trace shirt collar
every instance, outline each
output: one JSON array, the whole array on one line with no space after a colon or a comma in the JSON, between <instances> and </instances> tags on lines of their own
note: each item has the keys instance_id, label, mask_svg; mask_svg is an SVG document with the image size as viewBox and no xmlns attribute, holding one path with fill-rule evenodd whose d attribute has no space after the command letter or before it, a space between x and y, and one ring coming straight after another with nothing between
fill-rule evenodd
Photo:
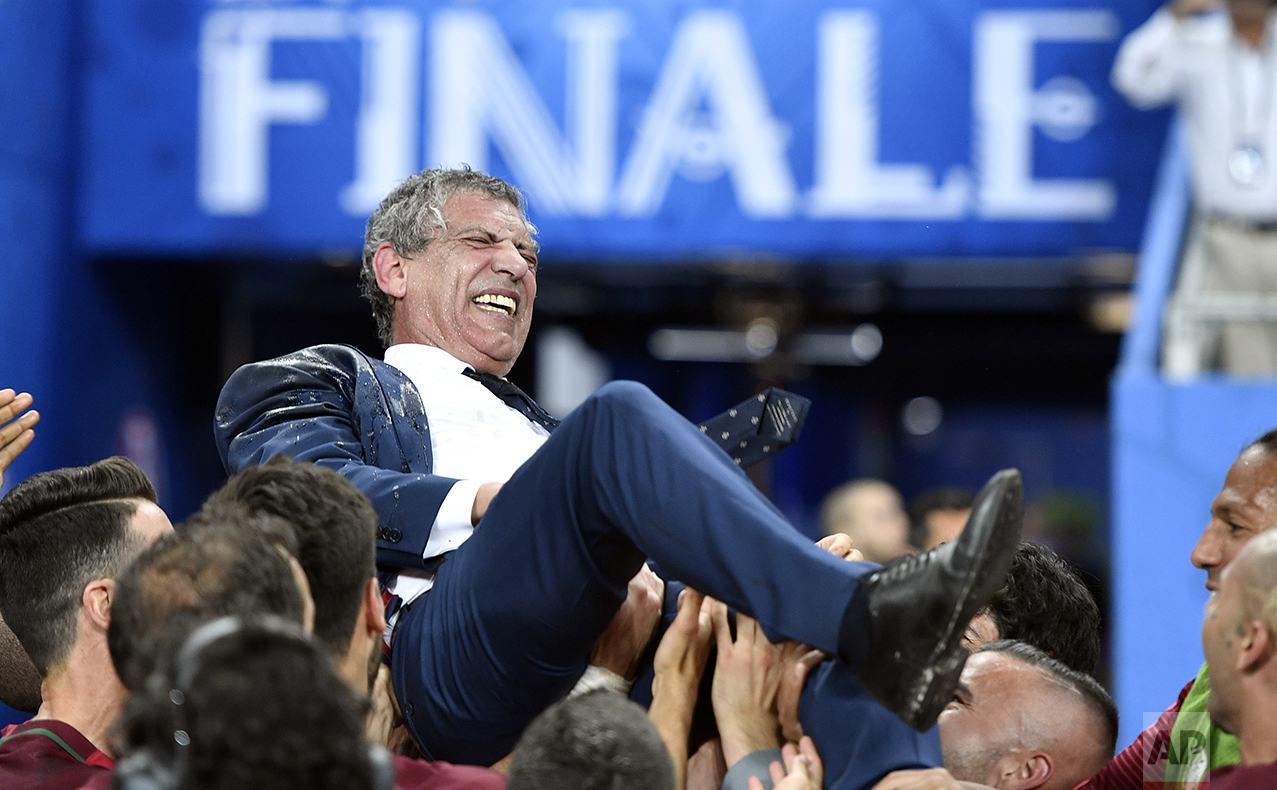
<instances>
[{"instance_id":1,"label":"shirt collar","mask_svg":"<svg viewBox=\"0 0 1277 790\"><path fill-rule=\"evenodd\" d=\"M414 343L404 343L391 346L385 350L384 358L385 362L401 369L407 366L418 369L425 368L433 368L449 374L458 375L471 367L438 347Z\"/></svg>"}]
</instances>

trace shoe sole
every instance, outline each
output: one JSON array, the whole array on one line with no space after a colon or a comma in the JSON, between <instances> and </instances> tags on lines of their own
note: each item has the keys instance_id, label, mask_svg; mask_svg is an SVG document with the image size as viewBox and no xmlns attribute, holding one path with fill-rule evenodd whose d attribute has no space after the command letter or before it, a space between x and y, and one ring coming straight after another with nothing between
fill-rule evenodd
<instances>
[{"instance_id":1,"label":"shoe sole","mask_svg":"<svg viewBox=\"0 0 1277 790\"><path fill-rule=\"evenodd\" d=\"M962 641L970 620L985 607L1004 581L1012 563L1021 532L1023 489L1021 476L1017 470L1007 469L996 473L979 492L967 524L959 538L978 541L972 555L978 558L959 594L951 617L928 663L928 668L922 672L907 696L908 702L903 720L919 732L929 730L952 697L969 653ZM975 525L986 520L994 521L987 529L971 529Z\"/></svg>"}]
</instances>

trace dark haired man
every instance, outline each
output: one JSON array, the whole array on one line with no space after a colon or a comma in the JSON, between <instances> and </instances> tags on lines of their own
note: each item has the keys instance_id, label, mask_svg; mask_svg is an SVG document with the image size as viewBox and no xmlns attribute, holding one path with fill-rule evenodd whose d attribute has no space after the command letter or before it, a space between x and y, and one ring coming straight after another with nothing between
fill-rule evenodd
<instances>
[{"instance_id":1,"label":"dark haired man","mask_svg":"<svg viewBox=\"0 0 1277 790\"><path fill-rule=\"evenodd\" d=\"M272 615L310 629L306 608L311 594L297 582L306 582L305 575L294 571L292 554L298 547L290 525L279 519L226 509L216 521L195 515L178 531L161 538L123 571L117 581L114 614L107 634L111 660L126 688L135 693L143 687L162 651L160 643L174 619L186 619L190 631L196 624L225 616Z\"/></svg>"},{"instance_id":2,"label":"dark haired man","mask_svg":"<svg viewBox=\"0 0 1277 790\"><path fill-rule=\"evenodd\" d=\"M173 527L155 502L155 490L142 472L125 458L111 458L86 467L62 469L35 475L12 489L0 502L0 611L41 674L43 701L33 721L7 728L0 743L0 784L7 788L71 788L112 765L108 731L128 694L110 664L106 638L115 597L115 578L132 559Z\"/></svg>"},{"instance_id":3,"label":"dark haired man","mask_svg":"<svg viewBox=\"0 0 1277 790\"><path fill-rule=\"evenodd\" d=\"M227 507L242 507L253 513L283 519L291 525L296 536L298 560L308 580L315 607L315 638L332 656L346 682L360 694L369 691L369 674L380 666L380 642L386 627L383 604L376 576L375 555L379 521L369 501L352 483L329 469L279 456L264 465L251 467L235 475L206 501L203 512L210 520Z\"/></svg>"},{"instance_id":4,"label":"dark haired man","mask_svg":"<svg viewBox=\"0 0 1277 790\"><path fill-rule=\"evenodd\" d=\"M309 596L314 598L314 633L317 644L327 652L352 693L367 698L380 660L385 620L373 564L377 518L369 502L349 481L328 469L280 457L237 474L207 500L182 533L139 558L120 579L120 615L111 631L112 657L125 666L141 651L136 642L164 632L177 602L204 621L220 616L277 614L293 621L293 613L279 609L286 597L287 578L278 568L268 575L259 566L272 559L250 544L265 538L241 533L263 530L287 533L286 549L297 556ZM498 790L504 787L503 776L485 769L395 757L396 786L405 790L460 788ZM122 672L131 689L137 671Z\"/></svg>"},{"instance_id":5,"label":"dark haired man","mask_svg":"<svg viewBox=\"0 0 1277 790\"><path fill-rule=\"evenodd\" d=\"M293 623L276 619L254 620L227 618L212 621L192 632L162 664L160 683L148 683L131 698L120 721L126 752L115 781L134 780L143 787L171 786L191 790L388 790L394 774L385 755L374 751L363 737L360 707L321 650ZM143 784L147 778L172 784Z\"/></svg>"},{"instance_id":6,"label":"dark haired man","mask_svg":"<svg viewBox=\"0 0 1277 790\"><path fill-rule=\"evenodd\" d=\"M531 723L518 742L510 770L508 787L512 790L559 790L564 787L579 790L675 790L675 774L671 759L657 731L641 707L616 693L597 691L574 697L551 706Z\"/></svg>"},{"instance_id":7,"label":"dark haired man","mask_svg":"<svg viewBox=\"0 0 1277 790\"><path fill-rule=\"evenodd\" d=\"M994 595L988 607L974 618L968 628L966 639L972 650L985 643L1003 639L1017 640L1035 646L1075 670L1087 673L1094 673L1101 649L1099 609L1089 591L1069 565L1048 547L1029 541L1021 541L1003 586Z\"/></svg>"},{"instance_id":8,"label":"dark haired man","mask_svg":"<svg viewBox=\"0 0 1277 790\"><path fill-rule=\"evenodd\" d=\"M428 170L410 177L386 198L368 222L362 278L387 349L385 363L348 348L323 346L241 369L227 382L218 406L215 429L224 464L233 473L282 453L323 464L347 476L371 499L381 519L378 561L393 574L387 589L405 605L396 614L392 668L395 689L417 741L434 757L488 765L507 754L527 722L573 687L586 668L590 650L624 601L629 583L649 557L673 577L756 616L765 628L842 656L874 697L916 729L929 729L966 659L959 632L999 585L1019 534L1021 484L1017 473L1002 473L987 490L969 540L889 569L838 560L803 539L719 447L645 388L631 382L611 382L559 424L504 379L527 340L536 292L537 245L517 189L497 179L465 170Z\"/></svg>"},{"instance_id":9,"label":"dark haired man","mask_svg":"<svg viewBox=\"0 0 1277 790\"><path fill-rule=\"evenodd\" d=\"M989 643L978 650L966 664L954 699L938 719L944 754L944 769L893 772L874 789L916 788L958 790L960 782L1018 790L1069 790L1094 775L1114 752L1119 717L1111 697L1090 674L1077 672L1026 643L1005 640Z\"/></svg>"}]
</instances>

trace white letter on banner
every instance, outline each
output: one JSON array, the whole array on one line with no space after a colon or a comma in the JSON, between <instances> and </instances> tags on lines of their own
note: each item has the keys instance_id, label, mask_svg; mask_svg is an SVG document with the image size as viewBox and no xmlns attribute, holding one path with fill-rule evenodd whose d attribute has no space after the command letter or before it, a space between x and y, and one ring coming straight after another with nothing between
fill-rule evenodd
<instances>
[{"instance_id":1,"label":"white letter on banner","mask_svg":"<svg viewBox=\"0 0 1277 790\"><path fill-rule=\"evenodd\" d=\"M199 199L206 212L216 215L252 215L264 210L267 200L269 127L280 123L309 124L322 119L327 111L327 95L320 85L311 81L271 81L271 42L283 40L338 40L346 36L341 11L292 9L282 10L257 9L214 11L205 18L201 38L200 152Z\"/></svg>"},{"instance_id":2,"label":"white letter on banner","mask_svg":"<svg viewBox=\"0 0 1277 790\"><path fill-rule=\"evenodd\" d=\"M1105 42L1118 37L1119 19L1109 10L1054 11L992 11L981 14L976 23L974 80L975 158L979 174L978 202L980 215L986 219L1107 221L1115 210L1116 192L1110 179L1034 179L1032 175L1033 128L1047 120L1058 86L1048 91L1035 90L1034 50L1038 41ZM1077 80L1068 83L1076 94Z\"/></svg>"},{"instance_id":3,"label":"white letter on banner","mask_svg":"<svg viewBox=\"0 0 1277 790\"><path fill-rule=\"evenodd\" d=\"M567 114L576 156L559 134L535 88L499 28L489 15L475 11L441 11L433 20L430 39L429 164L466 165L487 170L489 139L496 145L532 201L547 214L599 216L607 213L615 160L615 138L617 46L627 29L626 17L619 11L605 9L594 11L577 10L560 15L559 26L568 40Z\"/></svg>"},{"instance_id":4,"label":"white letter on banner","mask_svg":"<svg viewBox=\"0 0 1277 790\"><path fill-rule=\"evenodd\" d=\"M420 24L416 13L401 9L380 8L364 10L350 17L358 26L362 43L362 72L361 105L357 123L355 170L355 179L340 195L340 205L350 215L367 216L398 183L416 170L417 129L420 59Z\"/></svg>"},{"instance_id":5,"label":"white letter on banner","mask_svg":"<svg viewBox=\"0 0 1277 790\"><path fill-rule=\"evenodd\" d=\"M618 188L618 206L627 216L652 216L661 208L674 170L690 180L711 181L729 170L742 214L753 217L772 218L792 215L796 199L796 186L785 155L787 133L772 115L757 66L740 18L729 11L690 12L675 33L666 61L644 114ZM708 112L698 111L703 102Z\"/></svg>"},{"instance_id":6,"label":"white letter on banner","mask_svg":"<svg viewBox=\"0 0 1277 790\"><path fill-rule=\"evenodd\" d=\"M921 164L879 165L878 43L879 37L877 17L868 10L841 10L823 14L819 28L816 122L815 184L809 198L808 214L820 218L864 217L957 218L964 215L970 196L969 180L963 167L950 168L942 186L937 190L931 169Z\"/></svg>"}]
</instances>

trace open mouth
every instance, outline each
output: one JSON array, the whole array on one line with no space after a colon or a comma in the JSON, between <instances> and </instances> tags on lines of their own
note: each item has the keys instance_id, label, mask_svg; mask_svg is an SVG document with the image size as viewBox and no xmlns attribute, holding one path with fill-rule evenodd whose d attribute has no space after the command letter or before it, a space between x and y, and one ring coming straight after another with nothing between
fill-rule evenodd
<instances>
[{"instance_id":1,"label":"open mouth","mask_svg":"<svg viewBox=\"0 0 1277 790\"><path fill-rule=\"evenodd\" d=\"M482 309L493 312L498 312L510 316L514 316L517 308L517 303L513 298L505 295L491 294L481 294L473 299L472 302Z\"/></svg>"}]
</instances>

